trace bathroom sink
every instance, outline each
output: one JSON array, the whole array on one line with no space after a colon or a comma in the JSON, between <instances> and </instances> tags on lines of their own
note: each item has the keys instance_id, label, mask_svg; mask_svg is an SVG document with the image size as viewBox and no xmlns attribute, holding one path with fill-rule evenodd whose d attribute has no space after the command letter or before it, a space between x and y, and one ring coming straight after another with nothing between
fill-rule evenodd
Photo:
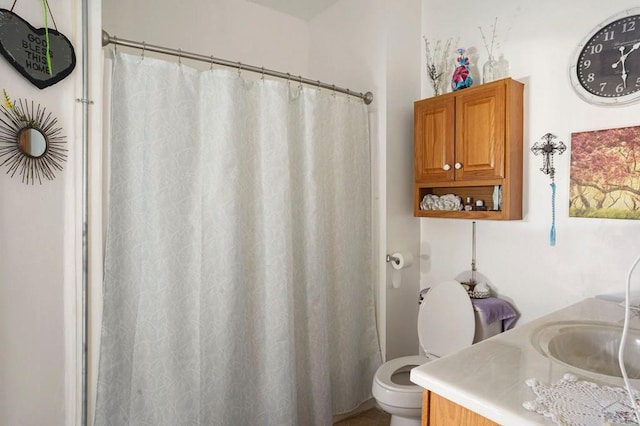
<instances>
[{"instance_id":1,"label":"bathroom sink","mask_svg":"<svg viewBox=\"0 0 640 426\"><path fill-rule=\"evenodd\" d=\"M618 361L618 352L621 339L622 327L611 323L567 321L546 324L533 332L531 339L533 346L542 354L560 363L588 372L607 376L622 377ZM629 329L626 340L624 356L625 369L630 379L640 379L640 329Z\"/></svg>"}]
</instances>

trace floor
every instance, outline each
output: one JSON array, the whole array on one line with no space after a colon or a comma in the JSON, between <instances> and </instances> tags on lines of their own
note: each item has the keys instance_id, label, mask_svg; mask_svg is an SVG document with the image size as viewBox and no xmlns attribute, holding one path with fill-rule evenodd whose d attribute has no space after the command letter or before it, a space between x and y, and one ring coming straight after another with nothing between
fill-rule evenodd
<instances>
[{"instance_id":1,"label":"floor","mask_svg":"<svg viewBox=\"0 0 640 426\"><path fill-rule=\"evenodd\" d=\"M389 426L390 422L390 415L376 407L370 409L336 423L335 426Z\"/></svg>"}]
</instances>

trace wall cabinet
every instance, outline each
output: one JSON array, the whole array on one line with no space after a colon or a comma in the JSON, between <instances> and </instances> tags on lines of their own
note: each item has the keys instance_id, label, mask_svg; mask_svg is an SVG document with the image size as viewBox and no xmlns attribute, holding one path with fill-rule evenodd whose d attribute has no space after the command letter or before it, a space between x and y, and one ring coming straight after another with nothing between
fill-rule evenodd
<instances>
[{"instance_id":1,"label":"wall cabinet","mask_svg":"<svg viewBox=\"0 0 640 426\"><path fill-rule=\"evenodd\" d=\"M414 215L420 217L433 217L511 220L522 219L523 98L524 84L508 78L486 84L415 102L414 111ZM426 194L438 195L453 194L460 196L464 202L467 197L483 201L487 210L459 211L421 210L420 203ZM499 191L501 198L500 204L494 202L494 191Z\"/></svg>"},{"instance_id":2,"label":"wall cabinet","mask_svg":"<svg viewBox=\"0 0 640 426\"><path fill-rule=\"evenodd\" d=\"M422 426L449 426L453 425L460 426L498 426L498 424L480 415L427 390L423 390L422 421Z\"/></svg>"}]
</instances>

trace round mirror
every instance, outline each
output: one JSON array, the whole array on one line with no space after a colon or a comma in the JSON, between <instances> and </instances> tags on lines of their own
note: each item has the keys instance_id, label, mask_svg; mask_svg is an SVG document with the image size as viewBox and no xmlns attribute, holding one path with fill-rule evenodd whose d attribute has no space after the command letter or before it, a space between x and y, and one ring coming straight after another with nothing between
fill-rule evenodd
<instances>
[{"instance_id":1,"label":"round mirror","mask_svg":"<svg viewBox=\"0 0 640 426\"><path fill-rule=\"evenodd\" d=\"M12 177L16 174L22 178L22 182L26 184L38 182L42 185L42 179L54 180L55 172L63 170L63 163L67 157L66 140L57 123L57 118L46 113L46 109L25 99L11 100L5 89L0 96L0 167L5 165L8 169L7 173Z\"/></svg>"},{"instance_id":2,"label":"round mirror","mask_svg":"<svg viewBox=\"0 0 640 426\"><path fill-rule=\"evenodd\" d=\"M47 148L47 141L44 134L35 128L25 127L20 130L17 137L18 139L18 145L21 152L31 157L38 158L44 154Z\"/></svg>"}]
</instances>

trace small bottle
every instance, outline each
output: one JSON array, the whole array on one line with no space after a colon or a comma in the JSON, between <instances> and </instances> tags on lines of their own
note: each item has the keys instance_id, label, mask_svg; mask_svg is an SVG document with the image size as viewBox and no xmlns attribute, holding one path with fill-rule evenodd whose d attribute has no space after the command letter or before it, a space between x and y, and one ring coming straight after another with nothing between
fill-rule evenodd
<instances>
[{"instance_id":1,"label":"small bottle","mask_svg":"<svg viewBox=\"0 0 640 426\"><path fill-rule=\"evenodd\" d=\"M466 197L465 207L464 205L465 212L466 211L472 211L473 209L473 201L472 197Z\"/></svg>"},{"instance_id":2,"label":"small bottle","mask_svg":"<svg viewBox=\"0 0 640 426\"><path fill-rule=\"evenodd\" d=\"M484 206L484 201L480 199L478 199L477 201L476 199L474 210L482 211L486 211L487 209L485 205Z\"/></svg>"}]
</instances>

